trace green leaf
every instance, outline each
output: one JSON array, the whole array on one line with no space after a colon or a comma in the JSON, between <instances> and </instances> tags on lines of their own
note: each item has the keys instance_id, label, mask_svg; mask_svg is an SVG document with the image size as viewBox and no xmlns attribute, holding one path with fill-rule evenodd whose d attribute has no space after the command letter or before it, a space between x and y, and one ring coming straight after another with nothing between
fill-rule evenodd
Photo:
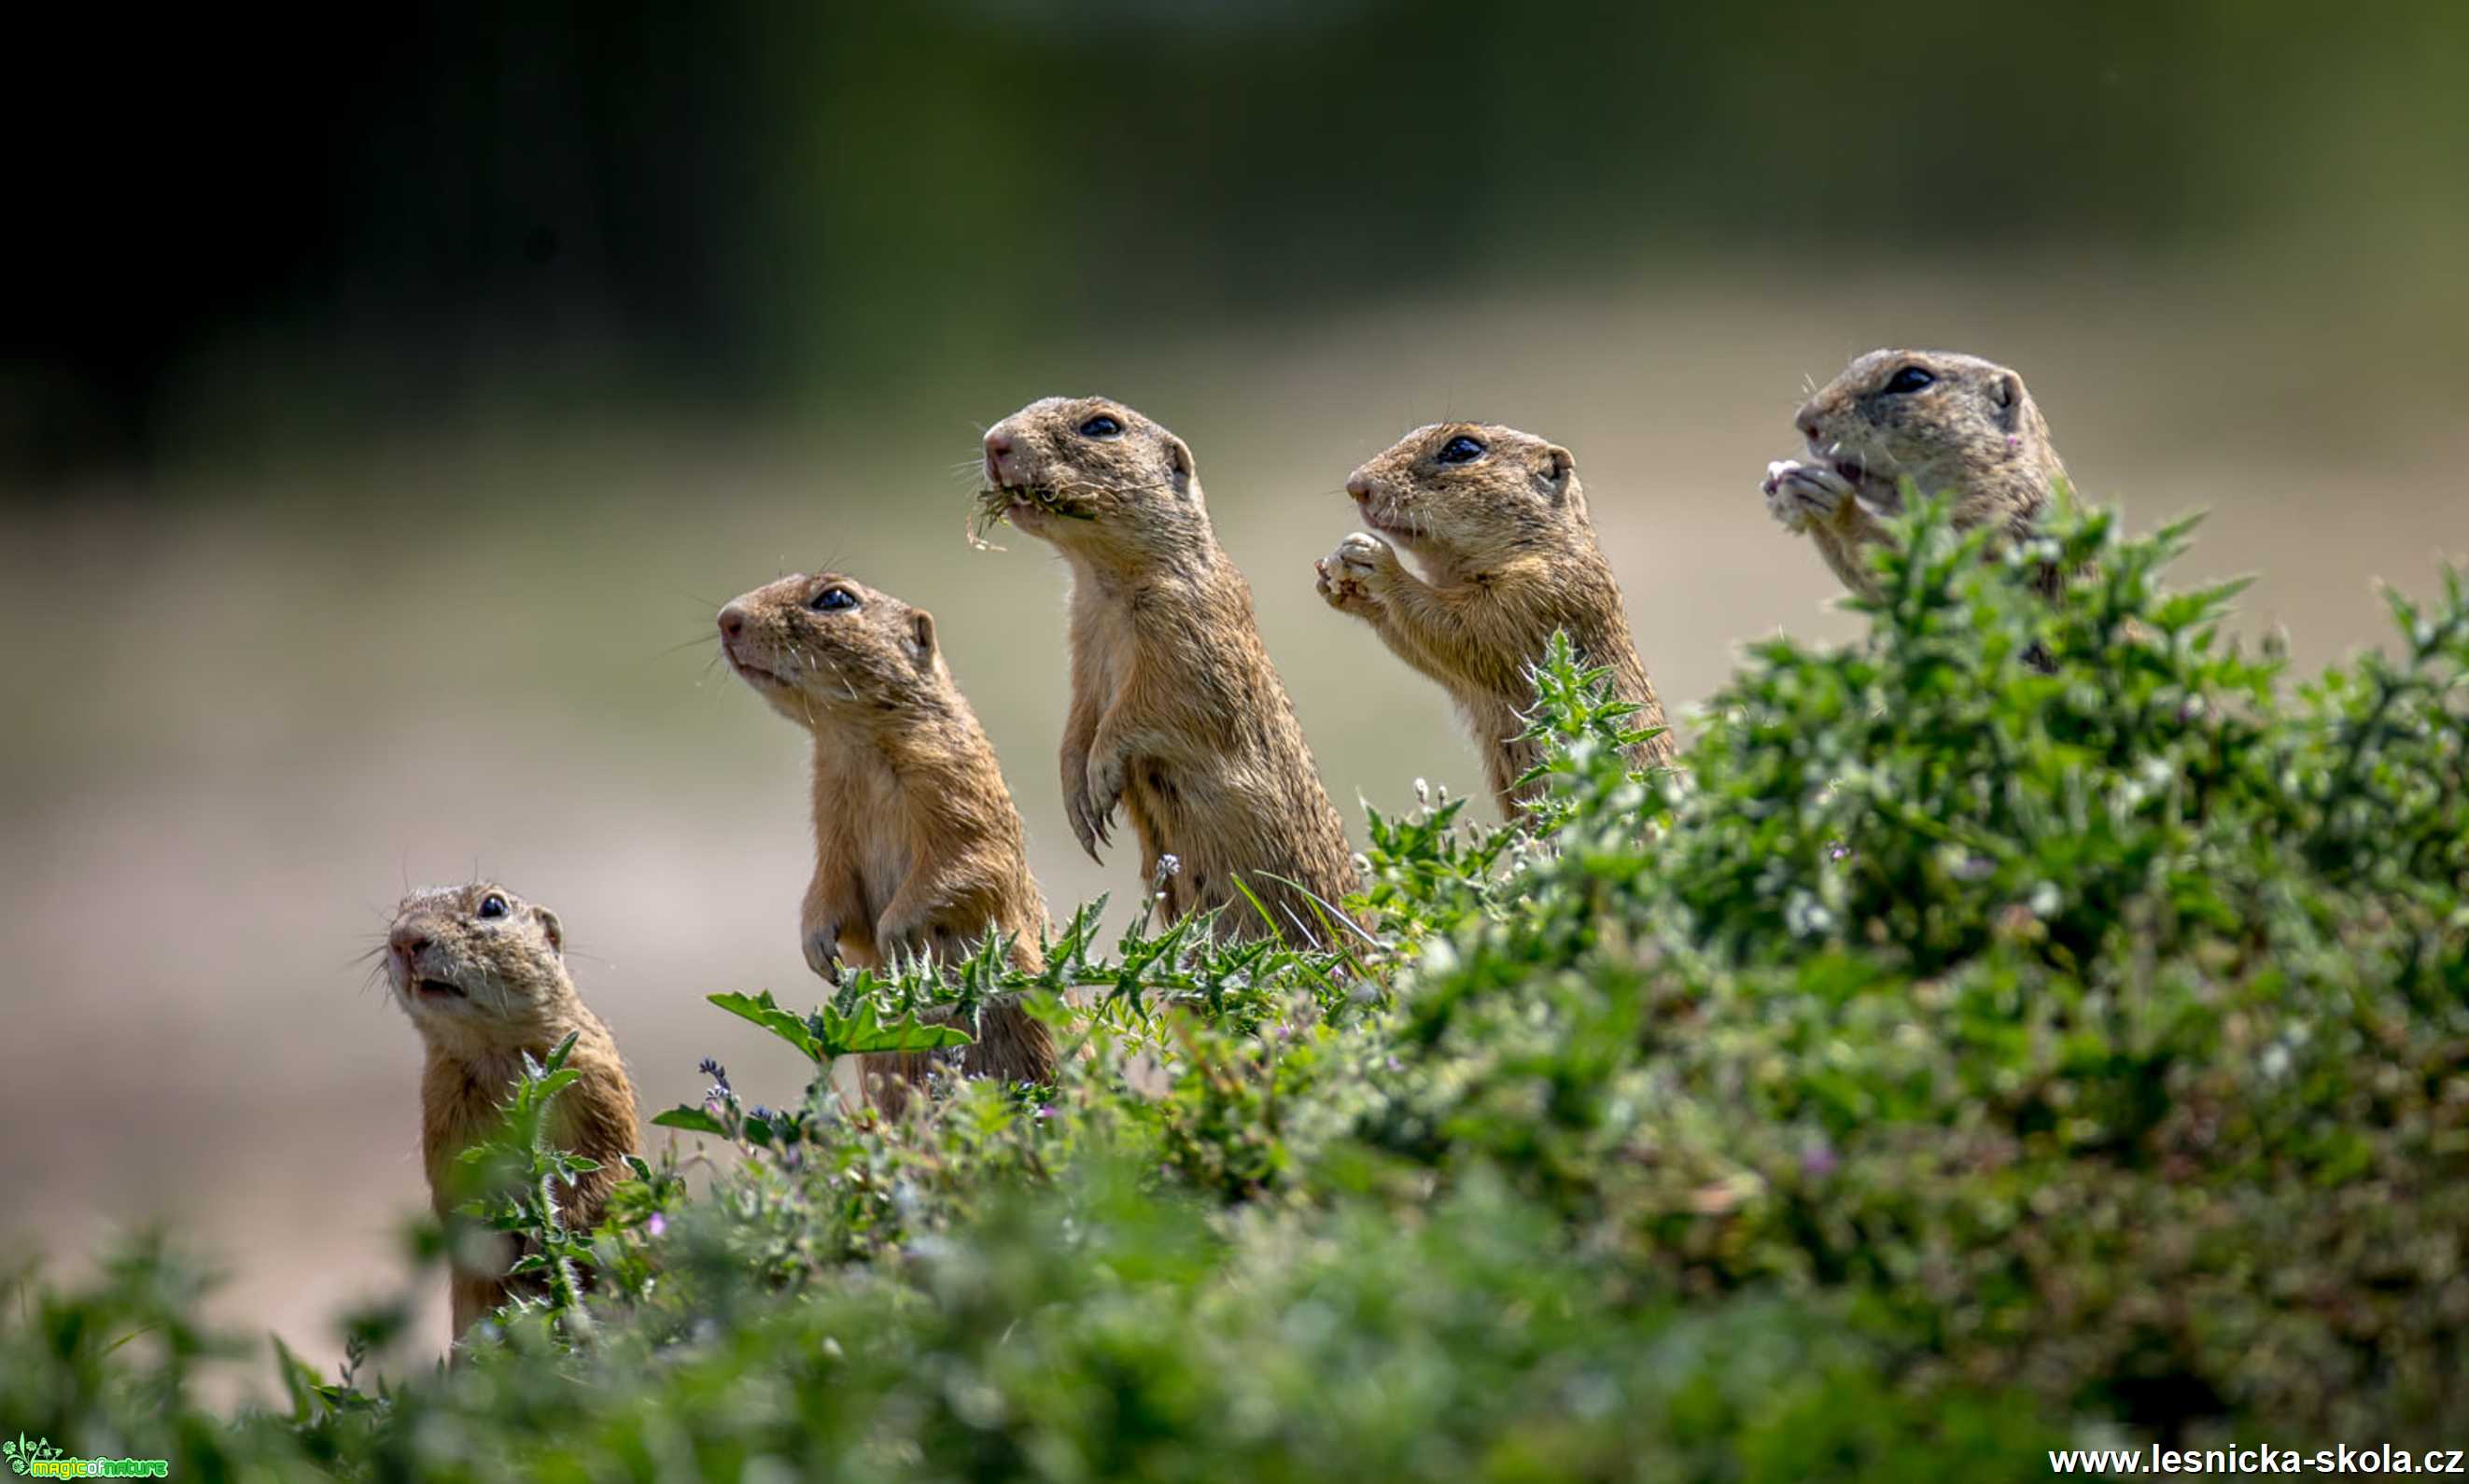
<instances>
[{"instance_id":1,"label":"green leaf","mask_svg":"<svg viewBox=\"0 0 2469 1484\"><path fill-rule=\"evenodd\" d=\"M703 1107L681 1105L655 1116L651 1121L656 1126L694 1132L726 1136L728 1130L723 1123ZM649 1178L647 1171L640 1173L640 1177Z\"/></svg>"},{"instance_id":2,"label":"green leaf","mask_svg":"<svg viewBox=\"0 0 2469 1484\"><path fill-rule=\"evenodd\" d=\"M883 1023L875 1002L866 999L850 1015L842 1016L829 1006L820 1007L818 1016L824 1029L819 1046L819 1059L842 1055L927 1050L969 1045L975 1039L959 1025L921 1023L911 1012L891 1024Z\"/></svg>"},{"instance_id":3,"label":"green leaf","mask_svg":"<svg viewBox=\"0 0 2469 1484\"><path fill-rule=\"evenodd\" d=\"M719 1008L766 1029L819 1063L828 1060L830 1053L819 1045L804 1019L779 1008L767 989L755 997L729 991L707 995L708 1001Z\"/></svg>"},{"instance_id":4,"label":"green leaf","mask_svg":"<svg viewBox=\"0 0 2469 1484\"><path fill-rule=\"evenodd\" d=\"M280 1336L270 1335L279 1375L291 1405L290 1420L294 1426L305 1426L313 1421L318 1409L315 1398L319 1388L319 1378L316 1372L285 1343Z\"/></svg>"}]
</instances>

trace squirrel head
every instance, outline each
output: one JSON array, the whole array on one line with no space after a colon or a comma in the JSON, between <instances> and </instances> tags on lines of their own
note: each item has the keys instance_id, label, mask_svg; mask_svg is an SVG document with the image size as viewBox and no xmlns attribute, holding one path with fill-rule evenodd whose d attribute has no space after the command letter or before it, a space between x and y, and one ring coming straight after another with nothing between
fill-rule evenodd
<instances>
[{"instance_id":1,"label":"squirrel head","mask_svg":"<svg viewBox=\"0 0 2469 1484\"><path fill-rule=\"evenodd\" d=\"M1190 447L1172 432L1121 403L1103 397L1042 398L1003 420L985 433L983 443L984 486L978 508L982 518L1004 518L1075 557L1128 565L1177 559L1213 541Z\"/></svg>"}]
</instances>

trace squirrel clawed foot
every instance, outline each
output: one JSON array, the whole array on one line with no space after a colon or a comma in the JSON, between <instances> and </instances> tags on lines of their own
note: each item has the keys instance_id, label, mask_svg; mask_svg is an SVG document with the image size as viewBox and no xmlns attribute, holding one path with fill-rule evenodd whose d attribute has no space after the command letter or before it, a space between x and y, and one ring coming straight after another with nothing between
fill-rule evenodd
<instances>
[{"instance_id":1,"label":"squirrel clawed foot","mask_svg":"<svg viewBox=\"0 0 2469 1484\"><path fill-rule=\"evenodd\" d=\"M1094 861L1103 862L1097 847L1111 844L1111 817L1120 795L1119 778L1111 796L1094 788L1090 769L1084 768L1075 786L1067 784L1064 801L1069 823L1084 852Z\"/></svg>"},{"instance_id":2,"label":"squirrel clawed foot","mask_svg":"<svg viewBox=\"0 0 2469 1484\"><path fill-rule=\"evenodd\" d=\"M814 927L803 933L801 947L809 969L830 984L837 986L842 983L842 962L838 951L839 928L837 923Z\"/></svg>"}]
</instances>

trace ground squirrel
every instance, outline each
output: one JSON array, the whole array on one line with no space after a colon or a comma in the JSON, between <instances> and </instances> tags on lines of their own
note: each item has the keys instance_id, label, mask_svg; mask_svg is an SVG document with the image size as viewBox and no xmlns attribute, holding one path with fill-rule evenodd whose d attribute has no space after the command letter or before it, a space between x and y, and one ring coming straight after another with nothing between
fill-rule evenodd
<instances>
[{"instance_id":1,"label":"ground squirrel","mask_svg":"<svg viewBox=\"0 0 2469 1484\"><path fill-rule=\"evenodd\" d=\"M1664 729L1665 716L1631 639L1619 587L1597 544L1573 458L1567 450L1511 427L1445 422L1419 428L1354 471L1346 486L1373 533L1354 532L1317 565L1319 592L1330 605L1366 621L1396 655L1447 689L1483 751L1488 779L1504 816L1512 819L1524 796L1515 784L1540 758L1536 745L1519 740L1535 696L1530 668L1539 662L1555 630L1565 630L1585 664L1609 668L1615 694L1639 708L1629 725ZM1668 729L1632 749L1633 766L1669 764L1675 748ZM1433 580L1419 578L1399 560L1393 540L1427 565Z\"/></svg>"},{"instance_id":2,"label":"ground squirrel","mask_svg":"<svg viewBox=\"0 0 2469 1484\"><path fill-rule=\"evenodd\" d=\"M400 903L387 937L385 967L398 1001L422 1036L427 1055L422 1085L424 1161L437 1216L448 1221L471 1183L455 1166L460 1153L493 1130L525 1056L542 1062L570 1033L577 1039L565 1065L582 1075L551 1104L554 1143L600 1164L565 1196L565 1225L580 1232L598 1223L610 1189L625 1173L621 1157L637 1150L636 1104L616 1047L605 1024L581 1001L563 961L563 930L555 914L493 884L477 883L414 893ZM518 1254L500 1241L493 1270L473 1267L462 1243L450 1278L453 1333L458 1337L516 1291L503 1275Z\"/></svg>"},{"instance_id":3,"label":"ground squirrel","mask_svg":"<svg viewBox=\"0 0 2469 1484\"><path fill-rule=\"evenodd\" d=\"M2044 511L2054 486L2065 477L2043 419L2017 372L1976 357L1943 352L1881 349L1860 356L1799 410L1794 422L1808 444L1809 458L1770 463L1763 488L1770 514L1789 531L1809 533L1838 578L1856 593L1876 594L1861 546L1886 538L1881 518L1902 511L1901 480L1908 478L1924 494L1952 493L1957 529L1994 523L2010 538L2022 538Z\"/></svg>"},{"instance_id":4,"label":"ground squirrel","mask_svg":"<svg viewBox=\"0 0 2469 1484\"><path fill-rule=\"evenodd\" d=\"M1340 820L1324 788L1286 694L1259 639L1249 586L1215 543L1190 449L1171 432L1118 402L1099 398L1050 398L1030 403L984 434L981 514L1004 518L1055 546L1071 565L1072 700L1060 755L1065 809L1077 837L1094 859L1119 801L1142 843L1143 880L1158 883L1165 917L1221 907L1220 928L1246 937L1274 928L1297 942L1324 942L1323 921L1358 885Z\"/></svg>"},{"instance_id":5,"label":"ground squirrel","mask_svg":"<svg viewBox=\"0 0 2469 1484\"><path fill-rule=\"evenodd\" d=\"M1023 826L990 744L940 655L933 615L841 574L787 577L729 602L717 615L723 651L737 675L813 738L813 813L818 860L799 916L801 947L811 969L836 982L841 961L865 968L929 951L943 962L969 956L992 930L1009 935L1012 965L1030 973L1041 969L1046 906L1027 867ZM964 1074L1015 1082L1049 1083L1055 1072L1055 1051L1047 1027L1009 996L999 996L984 1005L959 1063ZM922 1083L930 1059L906 1054L864 1059L863 1072L891 1074L874 1091L875 1101L896 1112L902 1084ZM845 1093L850 1068L834 1068Z\"/></svg>"}]
</instances>

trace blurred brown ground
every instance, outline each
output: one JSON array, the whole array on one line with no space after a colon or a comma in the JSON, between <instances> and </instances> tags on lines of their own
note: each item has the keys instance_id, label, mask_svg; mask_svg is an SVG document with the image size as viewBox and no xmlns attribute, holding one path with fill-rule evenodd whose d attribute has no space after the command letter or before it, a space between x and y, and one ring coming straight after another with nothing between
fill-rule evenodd
<instances>
[{"instance_id":1,"label":"blurred brown ground","mask_svg":"<svg viewBox=\"0 0 2469 1484\"><path fill-rule=\"evenodd\" d=\"M1051 904L1133 888L1122 850L1101 870L1073 849L1052 777L1063 698L1062 572L1044 547L1009 532L980 553L960 537L979 427L1037 394L1099 390L1125 399L1185 434L1332 792L1361 838L1359 800L1403 809L1418 774L1465 792L1480 776L1439 693L1312 596L1310 563L1353 526L1339 486L1351 466L1416 423L1460 415L1522 424L1574 448L1652 674L1679 709L1704 702L1754 637L1850 633L1814 554L1768 524L1755 487L1804 388L1881 342L1974 350L2024 372L2082 488L2144 528L2196 508L2212 512L2183 580L2255 572L2240 628L2286 626L2304 668L2384 635L2376 580L2426 592L2441 559L2469 557L2459 303L2429 306L2219 272L2067 261L1888 265L1856 276L1752 264L1517 296L1445 297L1196 342L1151 334L954 377L1002 395L748 431L610 415L604 425L458 434L310 459L271 476L196 477L195 499L144 502L105 482L0 514L0 606L12 720L0 736L0 1251L30 1244L73 1267L115 1231L156 1220L221 1256L233 1276L218 1313L331 1362L335 1311L399 1282L398 1228L425 1200L415 1144L416 1038L358 963L404 886L487 874L558 908L570 929L579 983L623 1042L647 1111L695 1096L699 1057L719 1056L751 1098L794 1097L804 1068L700 999L724 988L813 998L793 926L807 864L803 739L707 662L711 608L778 573L834 563L937 612L952 666L1001 750Z\"/></svg>"}]
</instances>

